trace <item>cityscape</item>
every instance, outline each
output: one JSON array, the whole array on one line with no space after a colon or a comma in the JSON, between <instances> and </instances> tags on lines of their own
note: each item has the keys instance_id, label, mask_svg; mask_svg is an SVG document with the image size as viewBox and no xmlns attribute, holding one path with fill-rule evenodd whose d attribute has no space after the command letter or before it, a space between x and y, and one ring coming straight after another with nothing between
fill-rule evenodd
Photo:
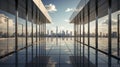
<instances>
[{"instance_id":1,"label":"cityscape","mask_svg":"<svg viewBox=\"0 0 120 67\"><path fill-rule=\"evenodd\" d=\"M0 67L120 67L120 0L0 0Z\"/></svg>"},{"instance_id":2,"label":"cityscape","mask_svg":"<svg viewBox=\"0 0 120 67\"><path fill-rule=\"evenodd\" d=\"M13 37L15 36L15 31L12 35L12 33L10 33L12 30L8 29L10 27L14 24L13 20L9 18L3 14L0 14L0 25L3 23L7 23L7 25L6 26L7 28L8 22L10 24L7 29L6 32L5 30L6 28L3 28L3 30L0 26L0 36L1 38L4 37L8 37L6 36ZM45 31L48 33L45 34L47 38L48 37L73 37L74 36L74 32L67 30L65 31L66 30L61 30L59 33L58 30L59 32L58 27L57 25L55 33L52 29L51 31L49 30ZM108 33L101 32L100 31L98 36L101 37L108 37ZM111 34L111 35L113 38L117 38L118 36L117 32L114 32L114 30ZM26 36L25 32L21 32L17 34L19 35L17 36L24 37ZM90 37L95 37L96 34L94 33L90 33ZM82 32L81 35L77 32L75 32L77 35L78 36L83 36L83 34ZM29 32L28 36L31 37L32 36L32 32ZM85 35L84 36L87 37L88 35L85 31ZM37 32L38 36L39 34L40 33L45 33L43 32ZM33 33L34 38L36 35L36 33ZM43 34L40 34L40 36L43 36ZM22 27L20 30L22 31ZM8 31L9 33L8 35ZM19 23L19 25L20 25L20 24ZM14 28L13 27L13 29L14 29ZM9 30L10 30L11 31L9 31ZM78 33L79 34L77 34L77 33Z\"/></svg>"}]
</instances>

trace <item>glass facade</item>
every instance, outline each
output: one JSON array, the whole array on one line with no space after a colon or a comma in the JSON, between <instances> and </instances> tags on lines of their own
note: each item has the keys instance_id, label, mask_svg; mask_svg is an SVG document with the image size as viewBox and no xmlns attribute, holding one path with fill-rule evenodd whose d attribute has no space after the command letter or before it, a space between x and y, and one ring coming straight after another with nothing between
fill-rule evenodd
<instances>
[{"instance_id":1,"label":"glass facade","mask_svg":"<svg viewBox=\"0 0 120 67\"><path fill-rule=\"evenodd\" d=\"M47 37L46 30L46 23L50 23L51 21L50 20L44 13L41 9L38 4L35 4L39 1L37 0L0 0L0 67L120 67L120 0L81 0L75 11L70 18L71 20L72 18L71 23L74 23L74 36L61 37L62 33L66 33L64 31L60 31L60 37L57 37L56 33L54 36ZM59 31L56 28L57 32ZM53 31L51 31L52 35Z\"/></svg>"},{"instance_id":2,"label":"glass facade","mask_svg":"<svg viewBox=\"0 0 120 67\"><path fill-rule=\"evenodd\" d=\"M120 63L120 38L119 40L120 36L119 28L120 26L119 22L120 18L119 16L120 12L120 9L119 4L120 6L120 1L118 0L89 0L88 2L87 0L85 4L82 0L81 3L84 3L84 6L83 7L77 15L71 21L71 23L74 23L75 36L75 40L74 42L76 46L73 47L80 47L79 49L75 49L75 55L77 58L82 56L83 60L79 60L81 61L78 63L78 67L79 67L80 64L81 67L91 67L91 65L94 65L94 67L118 67L120 66L119 61ZM78 62L77 60L75 61ZM81 52L78 52L79 51ZM87 65L88 63L88 66Z\"/></svg>"},{"instance_id":3,"label":"glass facade","mask_svg":"<svg viewBox=\"0 0 120 67\"><path fill-rule=\"evenodd\" d=\"M15 15L12 14L7 12L8 9L9 10L7 7L11 8L11 6L15 6L14 2L11 4L14 4L10 6L8 5L4 6L4 7L5 8L1 7L0 12L0 42L1 46L0 44L1 47L0 52L1 50L0 55L0 56L4 55L13 51L15 51ZM15 13L15 7L13 7L12 11L11 9L12 13L16 14ZM6 2L1 3L0 1L1 5L4 5L5 3ZM5 9L6 11L4 11Z\"/></svg>"},{"instance_id":4,"label":"glass facade","mask_svg":"<svg viewBox=\"0 0 120 67\"><path fill-rule=\"evenodd\" d=\"M45 56L46 56L45 52L46 45L45 41L46 39L44 35L46 34L46 23L50 23L50 22L42 12L33 0L0 0L0 67L27 67L31 60L31 63L33 63L33 59L39 55L40 56L44 55ZM39 51L38 52L38 48L41 48L43 49L39 49ZM44 43L40 42L43 41L44 41ZM10 59L7 59L8 57ZM33 65L35 64L30 64ZM5 58L6 56L7 58ZM41 47L38 47L39 46ZM4 61L5 60L7 61Z\"/></svg>"}]
</instances>

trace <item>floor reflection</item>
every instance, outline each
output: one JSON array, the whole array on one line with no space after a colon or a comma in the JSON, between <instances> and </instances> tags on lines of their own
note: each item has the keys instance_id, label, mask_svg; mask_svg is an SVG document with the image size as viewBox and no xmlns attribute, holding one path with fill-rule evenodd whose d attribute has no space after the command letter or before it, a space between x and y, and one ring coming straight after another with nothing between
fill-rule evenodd
<instances>
[{"instance_id":1,"label":"floor reflection","mask_svg":"<svg viewBox=\"0 0 120 67\"><path fill-rule=\"evenodd\" d=\"M74 45L73 45L74 43L73 38L41 38L41 39L40 43L34 43L33 46L28 47L27 58L29 60L26 60L26 51L25 49L18 52L18 57L17 62L18 60L18 65L16 66L21 67L72 67L72 64L71 64L69 56L72 56L74 53ZM15 64L16 64L15 59L16 61L15 56L17 55L13 54L11 55L10 55L0 60L0 67L16 67Z\"/></svg>"},{"instance_id":2,"label":"floor reflection","mask_svg":"<svg viewBox=\"0 0 120 67\"><path fill-rule=\"evenodd\" d=\"M72 50L73 50L73 44L74 42L69 38L51 38L51 41L50 41L46 43L50 43L48 44L50 45L46 44L48 48L50 48L48 51L47 49L48 53L47 51L48 54L46 55L50 56L50 61L49 59L48 67L72 67L72 64L70 62L69 56L73 55L73 52L69 51ZM72 48L70 50L68 49L66 45L70 45L68 46ZM73 42L71 44L67 44L64 42L67 42L68 40L68 43Z\"/></svg>"},{"instance_id":3,"label":"floor reflection","mask_svg":"<svg viewBox=\"0 0 120 67\"><path fill-rule=\"evenodd\" d=\"M32 46L28 47L28 51L26 55L26 49L25 49L18 51L18 58L17 60L18 62L16 62L16 59L15 60L16 55L14 54L12 54L4 58L0 59L0 67L80 67L81 66L88 67L88 56L87 52L88 50L86 46L85 49L85 54L84 59L83 59L83 55L82 51L81 52L81 56L80 53L80 45L76 45L78 44L75 42L74 43L74 38L54 38L51 37L47 38L42 38L41 37L40 42L36 43L35 41L34 44ZM98 56L99 56L98 58L99 66L105 67L109 66L107 64L107 59L108 61L107 57L109 57L101 53L99 53ZM90 67L96 67L94 66L95 62L95 50L91 49L90 50L90 57L89 64L90 62ZM116 64L117 60L113 59L113 65L116 65L114 66L118 65L118 67L120 66L117 64ZM81 46L81 49L82 50L83 50L82 47L84 46ZM84 60L85 62L84 61L84 65L82 61ZM14 65L18 63L17 66ZM9 47L12 48L12 47L13 46ZM80 61L81 59L81 63Z\"/></svg>"}]
</instances>

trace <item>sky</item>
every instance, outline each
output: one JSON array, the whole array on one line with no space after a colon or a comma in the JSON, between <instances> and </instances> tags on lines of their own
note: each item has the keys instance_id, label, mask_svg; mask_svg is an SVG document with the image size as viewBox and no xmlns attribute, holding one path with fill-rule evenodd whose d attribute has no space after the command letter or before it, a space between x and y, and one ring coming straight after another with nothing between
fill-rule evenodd
<instances>
[{"instance_id":1,"label":"sky","mask_svg":"<svg viewBox=\"0 0 120 67\"><path fill-rule=\"evenodd\" d=\"M81 1L79 0L42 0L43 3L48 11L50 16L51 16L52 20L52 23L51 24L47 24L47 30L51 31L52 29L55 33L56 29L56 26L58 26L58 30L60 31L61 30L66 30L73 31L73 26L74 28L73 24L70 24L69 21L70 16L72 15L73 11L75 11L75 9L79 3Z\"/></svg>"}]
</instances>

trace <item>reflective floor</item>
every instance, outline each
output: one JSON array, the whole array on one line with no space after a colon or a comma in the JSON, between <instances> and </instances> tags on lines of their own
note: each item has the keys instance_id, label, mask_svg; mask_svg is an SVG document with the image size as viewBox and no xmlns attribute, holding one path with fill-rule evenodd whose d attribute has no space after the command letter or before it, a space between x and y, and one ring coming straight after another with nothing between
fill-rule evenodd
<instances>
[{"instance_id":1,"label":"reflective floor","mask_svg":"<svg viewBox=\"0 0 120 67\"><path fill-rule=\"evenodd\" d=\"M36 63L35 58L39 59L37 58L39 57L40 59L36 62L38 63L38 67L46 67L46 66L43 65L47 65L47 67L67 67L72 67L72 64L70 62L70 56L73 56L74 52L74 39L72 38L46 38L46 42L44 41L40 43L37 43L37 48L35 43L34 45L33 48L33 55L32 53L32 47L31 45L28 49L27 58L27 62L26 59L26 49L22 50L18 52L18 60L17 58L18 63L17 66L20 67L27 67L26 65L27 63L28 67L30 67L31 64L32 66L32 61ZM11 55L0 60L0 67L15 67L16 61L16 57L15 59L16 55L14 54ZM42 57L42 62L40 61L41 59ZM33 56L33 59L32 57Z\"/></svg>"},{"instance_id":2,"label":"reflective floor","mask_svg":"<svg viewBox=\"0 0 120 67\"><path fill-rule=\"evenodd\" d=\"M73 56L74 52L74 45L73 47L74 42L72 41L75 41L71 38L64 38L66 39L62 38L63 39L59 38L60 39L56 38L55 39L51 39L51 41L46 43L49 43L47 45L47 55L50 56L50 60L49 64L50 64L54 67L72 67L71 63L70 62L70 56ZM48 45L50 42L51 42L51 45ZM48 39L47 41L49 41Z\"/></svg>"},{"instance_id":3,"label":"reflective floor","mask_svg":"<svg viewBox=\"0 0 120 67\"><path fill-rule=\"evenodd\" d=\"M75 44L78 44L74 42L74 38L46 38L46 40L41 40L41 42L36 43L32 46L28 47L27 53L26 50L27 49L21 50L17 53L18 54L17 59L16 61L16 54L14 54L8 56L0 60L0 67L16 67L15 65L17 65L17 67L76 67L80 67L80 53L79 48L80 46ZM108 56L105 55L101 53L99 53L98 56L98 63L99 67L108 67L108 60L107 62ZM91 66L89 67L95 67L95 51L96 50L90 49L90 64ZM117 60L113 59L112 60L112 67L119 67L120 65L120 64L117 64ZM87 47L85 47L85 63L86 61L85 65L87 65L88 64L87 59L88 56ZM83 55L81 50L81 52L81 58ZM89 66L84 66L87 67ZM81 47L83 47L82 45ZM82 65L81 67L83 67ZM82 48L81 49L82 51Z\"/></svg>"}]
</instances>

